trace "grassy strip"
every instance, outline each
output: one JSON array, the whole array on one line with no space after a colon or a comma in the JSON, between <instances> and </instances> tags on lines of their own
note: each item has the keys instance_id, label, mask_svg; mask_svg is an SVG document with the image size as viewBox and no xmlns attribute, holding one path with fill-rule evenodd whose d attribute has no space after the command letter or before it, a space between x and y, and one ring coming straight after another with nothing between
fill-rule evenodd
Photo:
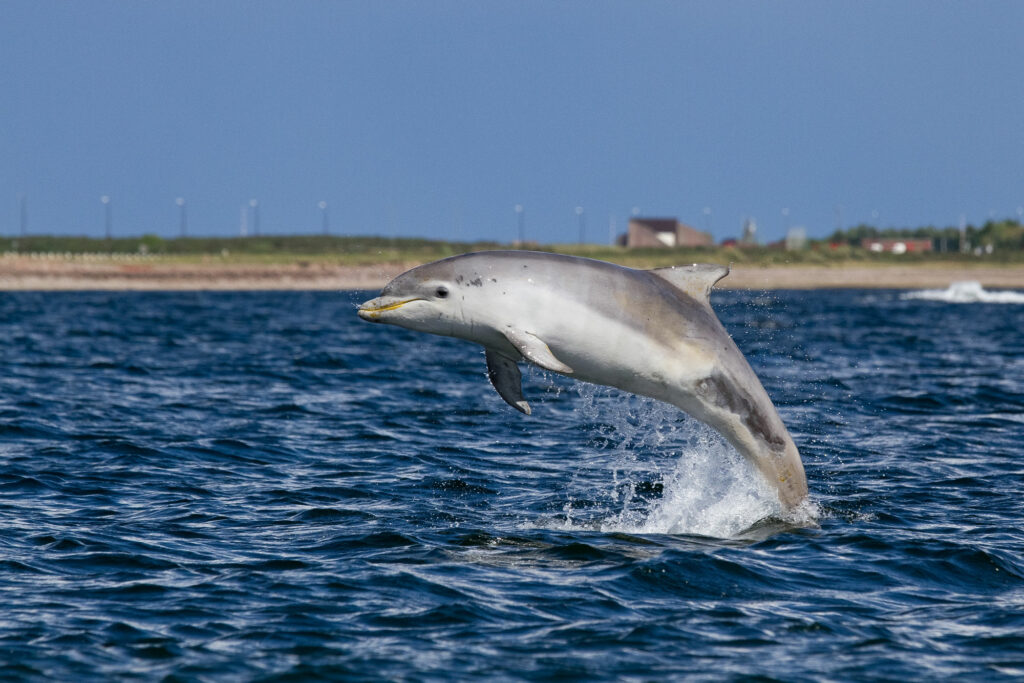
<instances>
[{"instance_id":1,"label":"grassy strip","mask_svg":"<svg viewBox=\"0 0 1024 683\"><path fill-rule=\"evenodd\" d=\"M166 239L151 235L132 238L105 239L42 235L0 239L0 252L27 254L47 254L65 258L89 256L92 261L131 255L163 262L198 263L202 262L268 264L323 263L346 265L426 262L466 252L514 247L492 242L448 242L415 238L392 238L367 236L279 235L226 238L184 238ZM857 247L845 246L833 248L824 243L797 252L765 247L739 248L731 247L626 249L621 246L575 245L528 245L529 249L584 256L640 268L648 268L697 262L733 263L739 265L805 265L838 266L856 264L900 265L957 264L1024 265L1024 250L1002 248L984 256L955 253L873 253Z\"/></svg>"}]
</instances>

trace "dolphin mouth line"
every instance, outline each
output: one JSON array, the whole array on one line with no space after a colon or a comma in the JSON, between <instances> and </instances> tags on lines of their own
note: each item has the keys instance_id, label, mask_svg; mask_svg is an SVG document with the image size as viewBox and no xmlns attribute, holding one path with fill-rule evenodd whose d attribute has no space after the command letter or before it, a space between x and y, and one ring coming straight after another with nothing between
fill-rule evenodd
<instances>
[{"instance_id":1,"label":"dolphin mouth line","mask_svg":"<svg viewBox=\"0 0 1024 683\"><path fill-rule=\"evenodd\" d=\"M421 300L420 298L413 298L398 302L373 308L367 308L361 307L358 312L361 314L377 314L397 309L411 302Z\"/></svg>"}]
</instances>

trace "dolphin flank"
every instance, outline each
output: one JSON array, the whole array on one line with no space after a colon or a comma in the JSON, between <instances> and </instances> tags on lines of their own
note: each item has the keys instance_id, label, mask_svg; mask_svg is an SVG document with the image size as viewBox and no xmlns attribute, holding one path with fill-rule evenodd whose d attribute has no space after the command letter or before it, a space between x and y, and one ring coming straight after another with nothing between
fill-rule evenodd
<instances>
[{"instance_id":1,"label":"dolphin flank","mask_svg":"<svg viewBox=\"0 0 1024 683\"><path fill-rule=\"evenodd\" d=\"M484 346L489 379L501 397L517 410L530 415L531 409L522 394L519 361L524 359L550 371L591 383L607 385L669 403L716 429L772 483L785 510L793 508L807 496L807 483L799 452L763 386L711 308L708 296L713 285L728 274L728 267L706 264L638 270L586 258L527 251L486 251L451 257L414 268L389 282L378 297L362 304L357 314L365 320L471 341Z\"/></svg>"}]
</instances>

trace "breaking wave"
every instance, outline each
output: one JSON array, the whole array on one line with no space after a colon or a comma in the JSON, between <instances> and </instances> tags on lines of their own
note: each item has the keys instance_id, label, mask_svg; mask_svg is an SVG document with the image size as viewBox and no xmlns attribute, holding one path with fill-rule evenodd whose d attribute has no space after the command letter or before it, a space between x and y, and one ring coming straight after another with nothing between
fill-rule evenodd
<instances>
[{"instance_id":1,"label":"breaking wave","mask_svg":"<svg viewBox=\"0 0 1024 683\"><path fill-rule=\"evenodd\" d=\"M962 281L953 283L946 289L931 289L909 292L903 295L903 299L915 299L937 301L952 303L1001 303L1020 304L1024 303L1024 292L1016 291L986 291L978 281Z\"/></svg>"}]
</instances>

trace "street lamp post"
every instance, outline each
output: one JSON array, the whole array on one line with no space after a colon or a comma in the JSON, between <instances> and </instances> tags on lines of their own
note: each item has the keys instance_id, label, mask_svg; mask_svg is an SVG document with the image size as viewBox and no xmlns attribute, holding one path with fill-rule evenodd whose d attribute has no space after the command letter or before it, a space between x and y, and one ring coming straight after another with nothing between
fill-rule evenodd
<instances>
[{"instance_id":1,"label":"street lamp post","mask_svg":"<svg viewBox=\"0 0 1024 683\"><path fill-rule=\"evenodd\" d=\"M319 209L321 210L322 224L322 231L324 235L329 235L329 228L328 205L326 201L321 200L318 204Z\"/></svg>"},{"instance_id":2,"label":"street lamp post","mask_svg":"<svg viewBox=\"0 0 1024 683\"><path fill-rule=\"evenodd\" d=\"M27 198L25 194L19 194L19 209L20 231L21 236L25 236L27 233L27 223L28 219L27 208Z\"/></svg>"},{"instance_id":3,"label":"street lamp post","mask_svg":"<svg viewBox=\"0 0 1024 683\"><path fill-rule=\"evenodd\" d=\"M111 197L104 195L100 197L100 202L104 205L105 215L105 236L107 240L110 240L112 235L112 214Z\"/></svg>"},{"instance_id":4,"label":"street lamp post","mask_svg":"<svg viewBox=\"0 0 1024 683\"><path fill-rule=\"evenodd\" d=\"M524 233L524 208L521 204L517 204L514 208L517 216L517 244L521 247L524 243L525 238Z\"/></svg>"},{"instance_id":5,"label":"street lamp post","mask_svg":"<svg viewBox=\"0 0 1024 683\"><path fill-rule=\"evenodd\" d=\"M252 209L253 219L253 233L256 237L260 235L260 224L259 203L257 199L254 198L250 200L249 204Z\"/></svg>"},{"instance_id":6,"label":"street lamp post","mask_svg":"<svg viewBox=\"0 0 1024 683\"><path fill-rule=\"evenodd\" d=\"M187 226L186 203L185 199L181 197L177 197L176 203L179 208L179 218L180 236L185 237L187 233Z\"/></svg>"},{"instance_id":7,"label":"street lamp post","mask_svg":"<svg viewBox=\"0 0 1024 683\"><path fill-rule=\"evenodd\" d=\"M576 206L575 212L578 218L579 242L582 245L585 241L585 221L584 210L582 206Z\"/></svg>"}]
</instances>

